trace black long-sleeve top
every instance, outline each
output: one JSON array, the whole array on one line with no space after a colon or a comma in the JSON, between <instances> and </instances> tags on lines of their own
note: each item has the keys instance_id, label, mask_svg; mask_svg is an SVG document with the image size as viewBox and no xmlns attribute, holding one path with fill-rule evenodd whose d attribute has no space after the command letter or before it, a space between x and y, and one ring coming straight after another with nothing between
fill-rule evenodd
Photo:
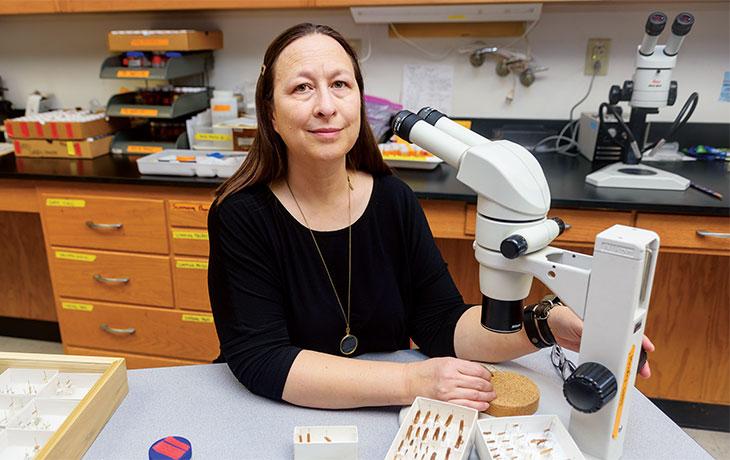
<instances>
[{"instance_id":1,"label":"black long-sleeve top","mask_svg":"<svg viewBox=\"0 0 730 460\"><path fill-rule=\"evenodd\" d=\"M280 399L290 368L298 353L304 349L340 355L339 344L345 333L345 320L309 231L288 212L265 184L246 188L233 194L211 210L208 221L210 248L208 284L212 309L223 357L236 377L252 392L274 399ZM434 240L422 209L410 188L398 178L389 175L375 178L371 197L364 213L352 226L351 332L360 340L355 354L392 351L408 348L410 337L428 356L454 356L453 340L456 323L467 308L452 279ZM347 261L348 233L346 229L314 233L345 310L347 306Z\"/></svg>"}]
</instances>

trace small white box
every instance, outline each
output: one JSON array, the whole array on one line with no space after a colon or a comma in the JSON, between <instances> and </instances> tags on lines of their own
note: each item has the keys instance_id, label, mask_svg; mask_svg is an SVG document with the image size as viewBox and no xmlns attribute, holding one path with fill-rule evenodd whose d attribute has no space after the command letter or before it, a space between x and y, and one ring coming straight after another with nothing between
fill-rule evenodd
<instances>
[{"instance_id":1,"label":"small white box","mask_svg":"<svg viewBox=\"0 0 730 460\"><path fill-rule=\"evenodd\" d=\"M480 460L490 460L516 457L520 459L525 458L537 458L547 460L586 460L566 429L557 416L553 415L531 415L533 416L493 417L481 419L477 422L476 447Z\"/></svg>"},{"instance_id":2,"label":"small white box","mask_svg":"<svg viewBox=\"0 0 730 460\"><path fill-rule=\"evenodd\" d=\"M293 440L294 444L294 460L358 460L358 434L356 426L296 426L294 430Z\"/></svg>"},{"instance_id":3,"label":"small white box","mask_svg":"<svg viewBox=\"0 0 730 460\"><path fill-rule=\"evenodd\" d=\"M6 427L22 410L25 406L32 398L31 396L19 396L2 394L0 397L0 429Z\"/></svg>"},{"instance_id":4,"label":"small white box","mask_svg":"<svg viewBox=\"0 0 730 460\"><path fill-rule=\"evenodd\" d=\"M29 458L35 458L37 454L46 443L53 433L49 432L29 431L7 430L0 432L0 457L4 460L26 460Z\"/></svg>"},{"instance_id":5,"label":"small white box","mask_svg":"<svg viewBox=\"0 0 730 460\"><path fill-rule=\"evenodd\" d=\"M443 459L448 455L449 460L467 459L472 447L478 414L476 410L457 405L421 397L417 397L407 412L399 429L386 455L386 460L420 458L428 452L427 459L436 452L436 458Z\"/></svg>"},{"instance_id":6,"label":"small white box","mask_svg":"<svg viewBox=\"0 0 730 460\"><path fill-rule=\"evenodd\" d=\"M26 405L22 411L14 418L12 419L7 428L11 429L35 431L45 431L52 432L56 431L78 404L80 400L42 399L38 398Z\"/></svg>"}]
</instances>

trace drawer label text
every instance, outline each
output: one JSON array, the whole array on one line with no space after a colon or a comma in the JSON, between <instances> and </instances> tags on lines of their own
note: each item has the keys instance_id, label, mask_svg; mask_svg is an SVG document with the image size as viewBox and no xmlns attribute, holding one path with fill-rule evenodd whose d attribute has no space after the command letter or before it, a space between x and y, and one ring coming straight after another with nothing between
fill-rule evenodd
<instances>
[{"instance_id":1,"label":"drawer label text","mask_svg":"<svg viewBox=\"0 0 730 460\"><path fill-rule=\"evenodd\" d=\"M176 239L199 240L209 240L208 232L200 231L173 231L173 238Z\"/></svg>"},{"instance_id":2,"label":"drawer label text","mask_svg":"<svg viewBox=\"0 0 730 460\"><path fill-rule=\"evenodd\" d=\"M195 133L195 140L210 141L231 141L231 136L227 134L211 133Z\"/></svg>"},{"instance_id":3,"label":"drawer label text","mask_svg":"<svg viewBox=\"0 0 730 460\"><path fill-rule=\"evenodd\" d=\"M117 78L148 78L150 74L150 70L118 70L116 74Z\"/></svg>"},{"instance_id":4,"label":"drawer label text","mask_svg":"<svg viewBox=\"0 0 730 460\"><path fill-rule=\"evenodd\" d=\"M213 323L213 316L211 315L184 314L182 315L182 321L186 322L205 323Z\"/></svg>"},{"instance_id":5,"label":"drawer label text","mask_svg":"<svg viewBox=\"0 0 730 460\"><path fill-rule=\"evenodd\" d=\"M189 269L208 270L208 262L193 261L189 261L177 260L176 263L176 268L185 269Z\"/></svg>"},{"instance_id":6,"label":"drawer label text","mask_svg":"<svg viewBox=\"0 0 730 460\"><path fill-rule=\"evenodd\" d=\"M59 259L88 262L94 262L97 256L92 254L79 253L75 252L61 251L55 251L55 257Z\"/></svg>"},{"instance_id":7,"label":"drawer label text","mask_svg":"<svg viewBox=\"0 0 730 460\"><path fill-rule=\"evenodd\" d=\"M51 207L67 207L82 208L86 206L86 201L82 199L73 199L51 198L46 198L46 206Z\"/></svg>"},{"instance_id":8,"label":"drawer label text","mask_svg":"<svg viewBox=\"0 0 730 460\"><path fill-rule=\"evenodd\" d=\"M91 304L80 303L68 302L62 302L62 308L68 310L80 311L89 312L93 311L93 305Z\"/></svg>"}]
</instances>

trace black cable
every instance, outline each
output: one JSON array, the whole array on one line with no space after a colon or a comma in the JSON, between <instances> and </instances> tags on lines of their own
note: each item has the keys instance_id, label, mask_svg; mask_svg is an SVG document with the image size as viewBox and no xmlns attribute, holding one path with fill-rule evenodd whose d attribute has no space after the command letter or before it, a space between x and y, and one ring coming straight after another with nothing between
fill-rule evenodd
<instances>
[{"instance_id":1,"label":"black cable","mask_svg":"<svg viewBox=\"0 0 730 460\"><path fill-rule=\"evenodd\" d=\"M678 131L684 127L692 115L698 104L699 96L697 92L693 92L688 98L670 127L668 132L663 139L666 142L671 142ZM657 141L645 147L644 152L652 149L657 145Z\"/></svg>"}]
</instances>

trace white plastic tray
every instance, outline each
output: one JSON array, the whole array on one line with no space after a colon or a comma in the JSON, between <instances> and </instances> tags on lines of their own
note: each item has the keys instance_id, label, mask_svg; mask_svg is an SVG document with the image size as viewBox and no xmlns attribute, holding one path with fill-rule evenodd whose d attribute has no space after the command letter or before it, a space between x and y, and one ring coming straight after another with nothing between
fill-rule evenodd
<instances>
[{"instance_id":1,"label":"white plastic tray","mask_svg":"<svg viewBox=\"0 0 730 460\"><path fill-rule=\"evenodd\" d=\"M457 405L420 397L417 397L408 410L400 427L386 455L386 460L407 460L424 458L429 459L435 454L437 459L447 458L451 460L467 459L472 447L478 414L476 410Z\"/></svg>"},{"instance_id":2,"label":"white plastic tray","mask_svg":"<svg viewBox=\"0 0 730 460\"><path fill-rule=\"evenodd\" d=\"M356 426L297 426L294 430L294 460L358 460L358 434Z\"/></svg>"},{"instance_id":3,"label":"white plastic tray","mask_svg":"<svg viewBox=\"0 0 730 460\"><path fill-rule=\"evenodd\" d=\"M561 460L585 460L583 455L557 416L553 415L532 415L534 416L493 417L481 419L477 422L476 439L475 443L480 460L518 459Z\"/></svg>"},{"instance_id":4,"label":"white plastic tray","mask_svg":"<svg viewBox=\"0 0 730 460\"><path fill-rule=\"evenodd\" d=\"M209 153L191 150L166 149L161 152L145 156L136 161L140 174L209 177L229 177L233 175L245 158L245 152L219 152L226 157L220 160L209 157ZM179 156L195 157L196 162L181 162L174 159Z\"/></svg>"}]
</instances>

